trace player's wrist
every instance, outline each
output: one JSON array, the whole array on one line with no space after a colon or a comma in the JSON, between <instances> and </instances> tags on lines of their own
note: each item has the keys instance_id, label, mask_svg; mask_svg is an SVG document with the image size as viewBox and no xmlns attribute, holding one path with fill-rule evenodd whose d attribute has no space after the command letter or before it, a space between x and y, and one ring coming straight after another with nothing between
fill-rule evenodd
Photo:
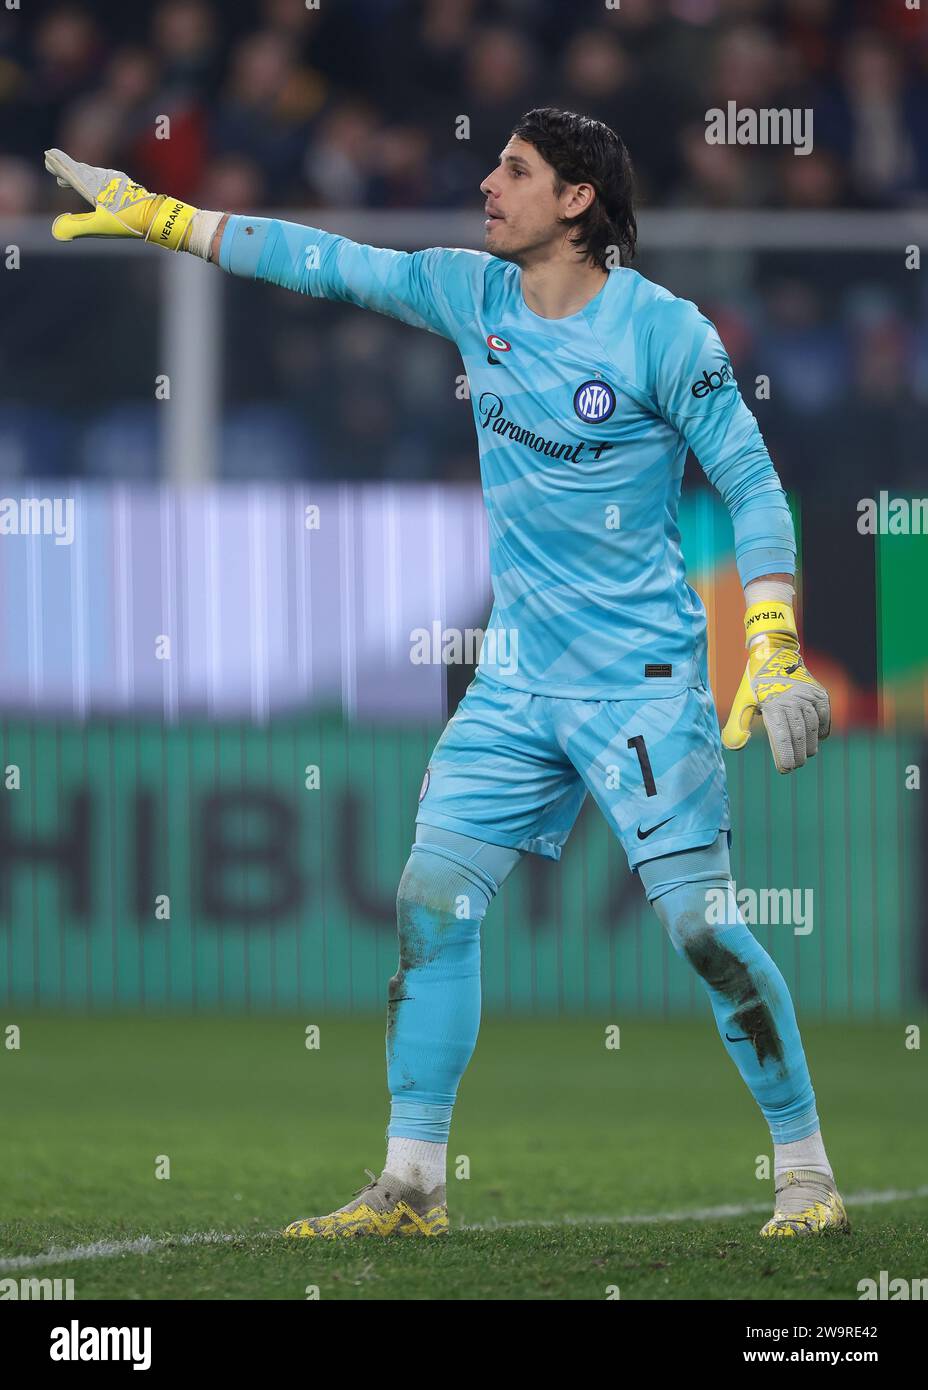
<instances>
[{"instance_id":1,"label":"player's wrist","mask_svg":"<svg viewBox=\"0 0 928 1390\"><path fill-rule=\"evenodd\" d=\"M795 589L792 580L784 578L761 577L750 581L743 587L747 606L766 600L774 600L783 602L793 607L795 599Z\"/></svg>"},{"instance_id":2,"label":"player's wrist","mask_svg":"<svg viewBox=\"0 0 928 1390\"><path fill-rule=\"evenodd\" d=\"M225 216L222 212L199 209L180 200L163 195L155 199L145 229L145 239L151 243L176 251L185 251L208 261L216 231Z\"/></svg>"},{"instance_id":3,"label":"player's wrist","mask_svg":"<svg viewBox=\"0 0 928 1390\"><path fill-rule=\"evenodd\" d=\"M145 240L152 244L174 251L186 250L192 223L198 211L195 207L168 195L157 195L152 202L151 209L146 218L144 229Z\"/></svg>"},{"instance_id":4,"label":"player's wrist","mask_svg":"<svg viewBox=\"0 0 928 1390\"><path fill-rule=\"evenodd\" d=\"M762 600L749 605L744 616L745 644L749 649L763 640L775 646L793 645L798 647L798 633L792 606L780 600Z\"/></svg>"},{"instance_id":5,"label":"player's wrist","mask_svg":"<svg viewBox=\"0 0 928 1390\"><path fill-rule=\"evenodd\" d=\"M761 578L747 583L744 590L747 606L744 617L746 645L750 650L763 641L772 648L786 645L798 647L798 634L793 606L795 598L795 591L792 583L784 579Z\"/></svg>"},{"instance_id":6,"label":"player's wrist","mask_svg":"<svg viewBox=\"0 0 928 1390\"><path fill-rule=\"evenodd\" d=\"M214 247L216 235L228 214L221 212L199 209L191 220L187 242L183 249L189 253L208 261L212 259L218 261L218 247ZM210 255L213 250L217 251L215 255Z\"/></svg>"}]
</instances>

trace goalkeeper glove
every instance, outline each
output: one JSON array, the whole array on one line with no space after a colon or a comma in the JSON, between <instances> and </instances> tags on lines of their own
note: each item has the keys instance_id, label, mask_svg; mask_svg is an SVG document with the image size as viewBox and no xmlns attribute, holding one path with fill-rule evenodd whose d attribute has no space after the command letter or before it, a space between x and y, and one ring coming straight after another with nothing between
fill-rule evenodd
<instances>
[{"instance_id":1,"label":"goalkeeper glove","mask_svg":"<svg viewBox=\"0 0 928 1390\"><path fill-rule=\"evenodd\" d=\"M759 709L769 738L777 771L786 773L798 768L817 752L819 740L828 738L831 720L828 694L803 665L793 610L787 602L764 600L748 606L744 618L748 653L747 665L721 736L724 747L734 750L742 748L750 738L752 717Z\"/></svg>"},{"instance_id":2,"label":"goalkeeper glove","mask_svg":"<svg viewBox=\"0 0 928 1390\"><path fill-rule=\"evenodd\" d=\"M52 229L54 238L64 241L86 236L138 238L177 251L189 249L192 221L199 210L178 199L151 193L120 171L98 168L77 162L59 149L45 151L45 168L55 175L60 186L75 189L93 208L93 212L76 214L66 213L55 218Z\"/></svg>"}]
</instances>

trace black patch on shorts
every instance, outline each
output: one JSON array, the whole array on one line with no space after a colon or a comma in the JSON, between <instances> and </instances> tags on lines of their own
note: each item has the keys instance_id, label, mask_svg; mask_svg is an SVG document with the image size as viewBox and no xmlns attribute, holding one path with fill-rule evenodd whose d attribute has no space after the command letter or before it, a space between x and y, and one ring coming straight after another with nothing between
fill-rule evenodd
<instances>
[{"instance_id":1,"label":"black patch on shorts","mask_svg":"<svg viewBox=\"0 0 928 1390\"><path fill-rule=\"evenodd\" d=\"M672 664L645 664L644 673L646 678L669 678L672 674Z\"/></svg>"}]
</instances>

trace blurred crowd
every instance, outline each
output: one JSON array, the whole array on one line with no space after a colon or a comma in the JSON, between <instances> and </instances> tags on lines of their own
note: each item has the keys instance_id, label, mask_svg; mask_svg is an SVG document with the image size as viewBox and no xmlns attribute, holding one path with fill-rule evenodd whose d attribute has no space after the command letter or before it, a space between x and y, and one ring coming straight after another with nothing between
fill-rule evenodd
<instances>
[{"instance_id":1,"label":"blurred crowd","mask_svg":"<svg viewBox=\"0 0 928 1390\"><path fill-rule=\"evenodd\" d=\"M89 163L124 169L149 186L218 210L290 209L310 222L312 208L479 208L478 188L518 115L533 105L560 104L604 119L622 133L632 151L643 203L669 208L901 208L925 206L928 177L928 14L897 0L531 0L317 0L150 0L70 0L0 10L0 216L75 207L43 170L41 151L54 145ZM816 258L806 250L741 257L709 250L654 253L644 238L636 267L699 304L717 323L786 484L809 496L843 486L869 496L875 467L886 484L920 486L928 421L928 298L899 254L858 251ZM384 319L224 280L223 427L220 468L228 476L474 479L471 408L453 394L459 361L450 347ZM0 279L0 314L17 332L0 336L0 475L57 472L149 477L159 472L157 408L150 399L162 302L147 261L82 260L80 276L58 255ZM705 141L705 111L733 100L740 106L812 107L815 151L801 158L776 147L710 146ZM151 331L126 338L123 313L128 301ZM98 329L96 352L86 355L83 325L91 314ZM754 395L758 376L770 376L770 401ZM170 139L157 138L157 120L170 117Z\"/></svg>"},{"instance_id":2,"label":"blurred crowd","mask_svg":"<svg viewBox=\"0 0 928 1390\"><path fill-rule=\"evenodd\" d=\"M313 0L234 0L160 0L138 5L119 0L0 7L0 216L48 208L56 198L41 165L41 150L54 144L88 163L125 169L150 187L220 209L343 207L465 207L477 204L477 189L517 116L530 106L557 104L599 117L621 132L633 155L643 204L676 207L890 207L924 204L928 180L928 16L898 0L538 0ZM705 141L705 112L734 99L740 106L813 109L814 152L802 158L774 147L710 146ZM155 134L158 116L170 116L170 139Z\"/></svg>"}]
</instances>

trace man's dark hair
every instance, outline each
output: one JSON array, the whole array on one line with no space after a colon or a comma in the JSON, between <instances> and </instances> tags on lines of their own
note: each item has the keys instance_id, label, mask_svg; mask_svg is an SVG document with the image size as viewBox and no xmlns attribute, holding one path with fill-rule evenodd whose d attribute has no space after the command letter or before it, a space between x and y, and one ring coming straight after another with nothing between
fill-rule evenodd
<instances>
[{"instance_id":1,"label":"man's dark hair","mask_svg":"<svg viewBox=\"0 0 928 1390\"><path fill-rule=\"evenodd\" d=\"M621 265L627 264L636 253L637 225L633 207L634 175L628 150L619 136L601 121L550 107L530 110L521 117L510 135L530 143L555 172L555 192L559 195L565 185L587 182L593 185L596 196L589 208L577 217L562 219L564 225L572 227L571 242L585 251L588 258L601 269L608 269L606 260L608 247L617 247Z\"/></svg>"}]
</instances>

